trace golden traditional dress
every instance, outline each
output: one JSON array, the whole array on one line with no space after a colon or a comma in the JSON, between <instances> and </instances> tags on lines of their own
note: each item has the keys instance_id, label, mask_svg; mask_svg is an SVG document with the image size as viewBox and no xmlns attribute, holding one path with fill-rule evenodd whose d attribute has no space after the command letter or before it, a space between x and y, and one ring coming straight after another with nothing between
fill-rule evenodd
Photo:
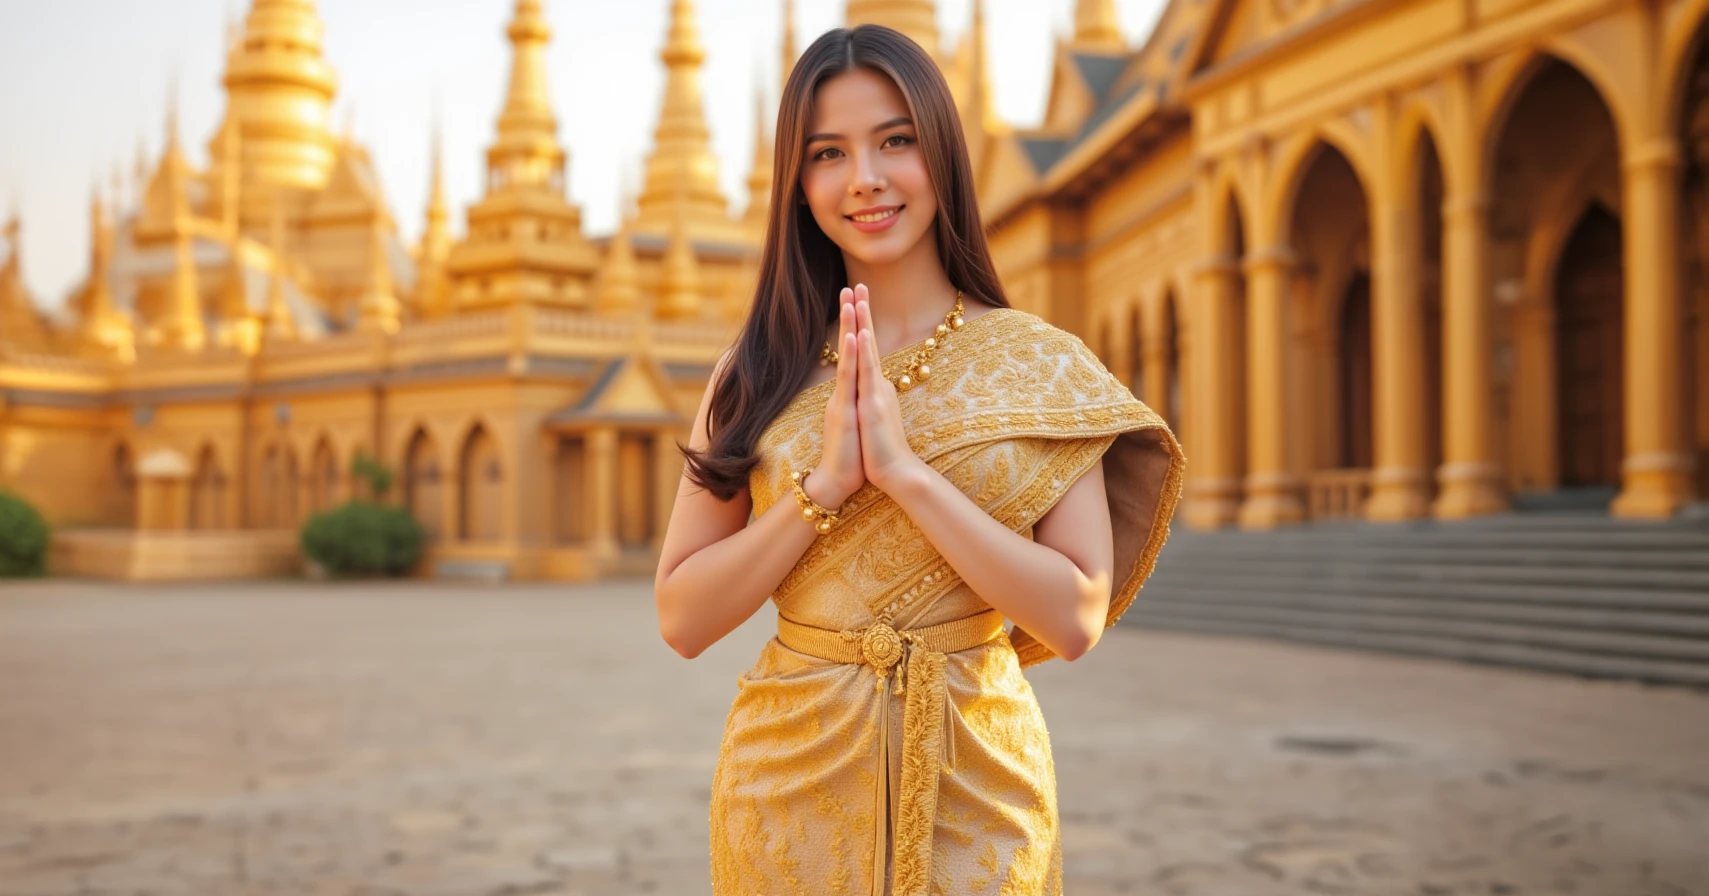
<instances>
[{"instance_id":1,"label":"golden traditional dress","mask_svg":"<svg viewBox=\"0 0 1709 896\"><path fill-rule=\"evenodd\" d=\"M1021 669L1054 655L1022 629L1004 630L1002 617L969 589L895 502L868 483L845 502L840 525L815 541L773 594L780 630L739 680L714 779L710 809L712 883L715 896L998 894L1060 894L1061 862L1053 762L1044 719ZM1112 623L1128 608L1162 546L1181 487L1183 456L1167 424L1113 377L1078 338L1027 312L1001 307L969 321L936 350L931 378L898 396L909 443L916 453L1000 522L1025 535L1079 477L1102 458L1114 534L1115 580L1108 621ZM761 461L749 480L755 516L792 497L790 473L817 463L829 381L804 389L760 436ZM895 376L913 350L909 347L885 357L886 372Z\"/></svg>"}]
</instances>

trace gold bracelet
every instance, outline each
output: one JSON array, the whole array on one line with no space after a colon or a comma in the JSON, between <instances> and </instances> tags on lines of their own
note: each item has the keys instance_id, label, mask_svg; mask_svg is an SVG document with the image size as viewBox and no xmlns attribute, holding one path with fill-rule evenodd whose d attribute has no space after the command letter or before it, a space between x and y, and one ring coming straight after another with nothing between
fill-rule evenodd
<instances>
[{"instance_id":1,"label":"gold bracelet","mask_svg":"<svg viewBox=\"0 0 1709 896\"><path fill-rule=\"evenodd\" d=\"M816 503L805 492L804 483L807 476L813 471L811 467L791 474L793 488L797 502L801 509L803 518L815 524L816 531L821 535L828 534L839 521L838 510L830 510Z\"/></svg>"}]
</instances>

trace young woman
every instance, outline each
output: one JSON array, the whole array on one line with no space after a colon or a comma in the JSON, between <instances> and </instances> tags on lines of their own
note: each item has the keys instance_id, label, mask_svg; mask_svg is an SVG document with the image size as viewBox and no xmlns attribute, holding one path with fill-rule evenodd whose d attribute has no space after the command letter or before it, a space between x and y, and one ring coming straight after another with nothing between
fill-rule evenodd
<instances>
[{"instance_id":1,"label":"young woman","mask_svg":"<svg viewBox=\"0 0 1709 896\"><path fill-rule=\"evenodd\" d=\"M868 26L825 33L799 59L781 98L772 207L755 304L736 344L717 365L685 451L687 466L665 537L655 588L662 635L675 650L691 659L774 600L779 632L739 681L713 785L710 820L713 891L720 896L796 894L1060 893L1061 862L1053 764L1043 717L1020 668L1054 657L1079 658L1131 602L1164 540L1180 488L1182 457L1172 433L1073 336L1008 305L986 250L965 143L946 83L923 49L892 29Z\"/></svg>"}]
</instances>

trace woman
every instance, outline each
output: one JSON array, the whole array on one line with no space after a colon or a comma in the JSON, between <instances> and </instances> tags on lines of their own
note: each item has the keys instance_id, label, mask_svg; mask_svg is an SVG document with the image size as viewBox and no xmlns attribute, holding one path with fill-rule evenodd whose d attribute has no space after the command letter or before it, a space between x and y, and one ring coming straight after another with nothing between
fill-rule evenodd
<instances>
[{"instance_id":1,"label":"woman","mask_svg":"<svg viewBox=\"0 0 1709 896\"><path fill-rule=\"evenodd\" d=\"M710 816L713 891L720 896L795 894L1060 893L1061 862L1052 760L1044 722L1021 667L1051 658L1082 656L1131 601L1161 547L1180 487L1181 453L1167 426L1106 371L1080 340L1008 305L986 249L957 111L937 67L917 44L885 27L829 31L798 60L781 99L771 215L754 306L735 346L720 360L696 417L655 583L662 635L675 650L691 659L747 619L770 597L779 608L778 634L739 681L714 780Z\"/></svg>"}]
</instances>

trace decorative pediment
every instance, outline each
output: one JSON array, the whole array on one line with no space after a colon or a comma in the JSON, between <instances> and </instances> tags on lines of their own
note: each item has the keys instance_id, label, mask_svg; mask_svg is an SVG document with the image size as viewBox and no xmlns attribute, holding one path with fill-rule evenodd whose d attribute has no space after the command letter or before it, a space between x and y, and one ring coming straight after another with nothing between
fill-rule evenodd
<instances>
[{"instance_id":1,"label":"decorative pediment","mask_svg":"<svg viewBox=\"0 0 1709 896\"><path fill-rule=\"evenodd\" d=\"M577 428L587 425L609 423L641 423L678 424L685 421L671 397L672 388L668 376L650 356L627 356L611 361L598 375L586 393L576 404L552 414L545 423L552 428Z\"/></svg>"},{"instance_id":2,"label":"decorative pediment","mask_svg":"<svg viewBox=\"0 0 1709 896\"><path fill-rule=\"evenodd\" d=\"M1185 70L1189 77L1242 56L1257 48L1271 45L1280 34L1297 31L1300 25L1333 9L1354 4L1364 0L1212 0L1208 14L1192 39L1185 60Z\"/></svg>"}]
</instances>

